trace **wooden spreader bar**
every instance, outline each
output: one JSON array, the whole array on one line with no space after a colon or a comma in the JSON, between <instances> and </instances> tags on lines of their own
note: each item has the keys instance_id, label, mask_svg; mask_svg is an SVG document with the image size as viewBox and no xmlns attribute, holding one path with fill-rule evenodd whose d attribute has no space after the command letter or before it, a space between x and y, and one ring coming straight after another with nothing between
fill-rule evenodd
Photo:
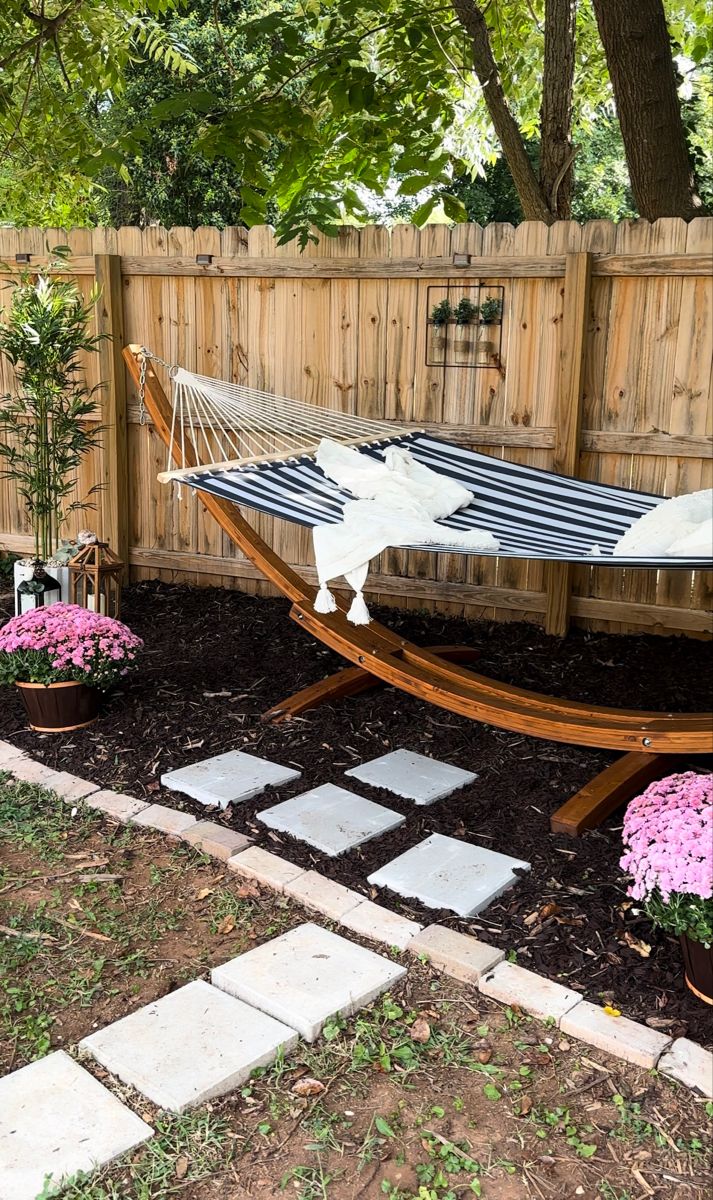
<instances>
[{"instance_id":1,"label":"wooden spreader bar","mask_svg":"<svg viewBox=\"0 0 713 1200\"><path fill-rule=\"evenodd\" d=\"M704 754L713 751L713 714L672 714L618 709L563 700L500 683L466 669L457 662L468 655L467 648L423 649L374 622L364 627L348 623L345 602L339 601L336 613L321 615L313 609L315 590L265 543L232 503L200 491L201 502L243 553L293 604L291 615L305 630L351 662L357 671L346 669L279 704L265 716L279 721L326 701L361 692L373 682L387 683L454 713L526 735L577 745L624 751L626 757L586 787L553 817L553 829L577 833L597 823L639 787L643 779L653 779L663 766L660 756L675 754ZM149 360L145 378L145 403L155 428L179 468L199 466L194 447L187 437L181 444L171 434L171 407ZM140 346L129 346L123 351L127 367L137 387L140 379Z\"/></svg>"}]
</instances>

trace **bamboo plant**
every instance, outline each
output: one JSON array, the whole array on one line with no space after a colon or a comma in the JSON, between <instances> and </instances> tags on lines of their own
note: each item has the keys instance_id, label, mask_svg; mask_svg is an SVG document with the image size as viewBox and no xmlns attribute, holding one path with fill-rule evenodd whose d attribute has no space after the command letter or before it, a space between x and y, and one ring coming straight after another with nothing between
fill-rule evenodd
<instances>
[{"instance_id":1,"label":"bamboo plant","mask_svg":"<svg viewBox=\"0 0 713 1200\"><path fill-rule=\"evenodd\" d=\"M61 280L49 272L34 278L27 273L11 285L13 293L5 323L0 325L0 353L9 361L14 371L15 394L0 395L0 454L4 477L13 479L23 500L34 534L36 560L43 563L52 557L70 512L94 506L89 499L100 485L91 488L84 499L68 499L76 487L79 466L84 456L97 444L102 430L95 422L88 423L94 413L95 394L102 385L87 387L79 356L86 352L96 352L102 336L90 333L90 322L99 294L95 289L86 301L73 283Z\"/></svg>"}]
</instances>

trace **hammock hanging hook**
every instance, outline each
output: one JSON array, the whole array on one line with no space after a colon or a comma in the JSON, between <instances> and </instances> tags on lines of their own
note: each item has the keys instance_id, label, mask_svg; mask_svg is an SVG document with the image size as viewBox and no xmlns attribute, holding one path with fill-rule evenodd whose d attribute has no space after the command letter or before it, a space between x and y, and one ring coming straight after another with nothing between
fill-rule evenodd
<instances>
[{"instance_id":1,"label":"hammock hanging hook","mask_svg":"<svg viewBox=\"0 0 713 1200\"><path fill-rule=\"evenodd\" d=\"M140 349L139 392L139 424L143 426L147 423L147 414L145 406L145 384L149 359L153 360L165 367L171 380L175 382L179 369L179 365L169 363L143 346Z\"/></svg>"}]
</instances>

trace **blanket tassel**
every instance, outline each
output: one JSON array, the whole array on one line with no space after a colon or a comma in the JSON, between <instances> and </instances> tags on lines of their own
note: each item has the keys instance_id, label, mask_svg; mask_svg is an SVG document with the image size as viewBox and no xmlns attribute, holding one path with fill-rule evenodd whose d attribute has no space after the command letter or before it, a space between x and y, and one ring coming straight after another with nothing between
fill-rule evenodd
<instances>
[{"instance_id":1,"label":"blanket tassel","mask_svg":"<svg viewBox=\"0 0 713 1200\"><path fill-rule=\"evenodd\" d=\"M314 602L314 611L321 614L327 614L337 611L337 604L334 595L324 583L321 583Z\"/></svg>"},{"instance_id":2,"label":"blanket tassel","mask_svg":"<svg viewBox=\"0 0 713 1200\"><path fill-rule=\"evenodd\" d=\"M348 621L355 625L368 625L371 620L368 609L361 591L357 591L355 595L347 615Z\"/></svg>"}]
</instances>

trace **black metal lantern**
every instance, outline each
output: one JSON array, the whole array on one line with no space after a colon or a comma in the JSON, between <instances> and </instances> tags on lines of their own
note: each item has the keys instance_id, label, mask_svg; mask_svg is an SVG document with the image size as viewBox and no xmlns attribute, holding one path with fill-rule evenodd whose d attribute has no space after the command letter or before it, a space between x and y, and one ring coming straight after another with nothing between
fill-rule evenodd
<instances>
[{"instance_id":1,"label":"black metal lantern","mask_svg":"<svg viewBox=\"0 0 713 1200\"><path fill-rule=\"evenodd\" d=\"M17 589L17 613L22 614L36 608L50 605L61 601L61 586L57 579L50 575L40 561L36 560L33 566L33 572L31 577L20 582Z\"/></svg>"}]
</instances>

